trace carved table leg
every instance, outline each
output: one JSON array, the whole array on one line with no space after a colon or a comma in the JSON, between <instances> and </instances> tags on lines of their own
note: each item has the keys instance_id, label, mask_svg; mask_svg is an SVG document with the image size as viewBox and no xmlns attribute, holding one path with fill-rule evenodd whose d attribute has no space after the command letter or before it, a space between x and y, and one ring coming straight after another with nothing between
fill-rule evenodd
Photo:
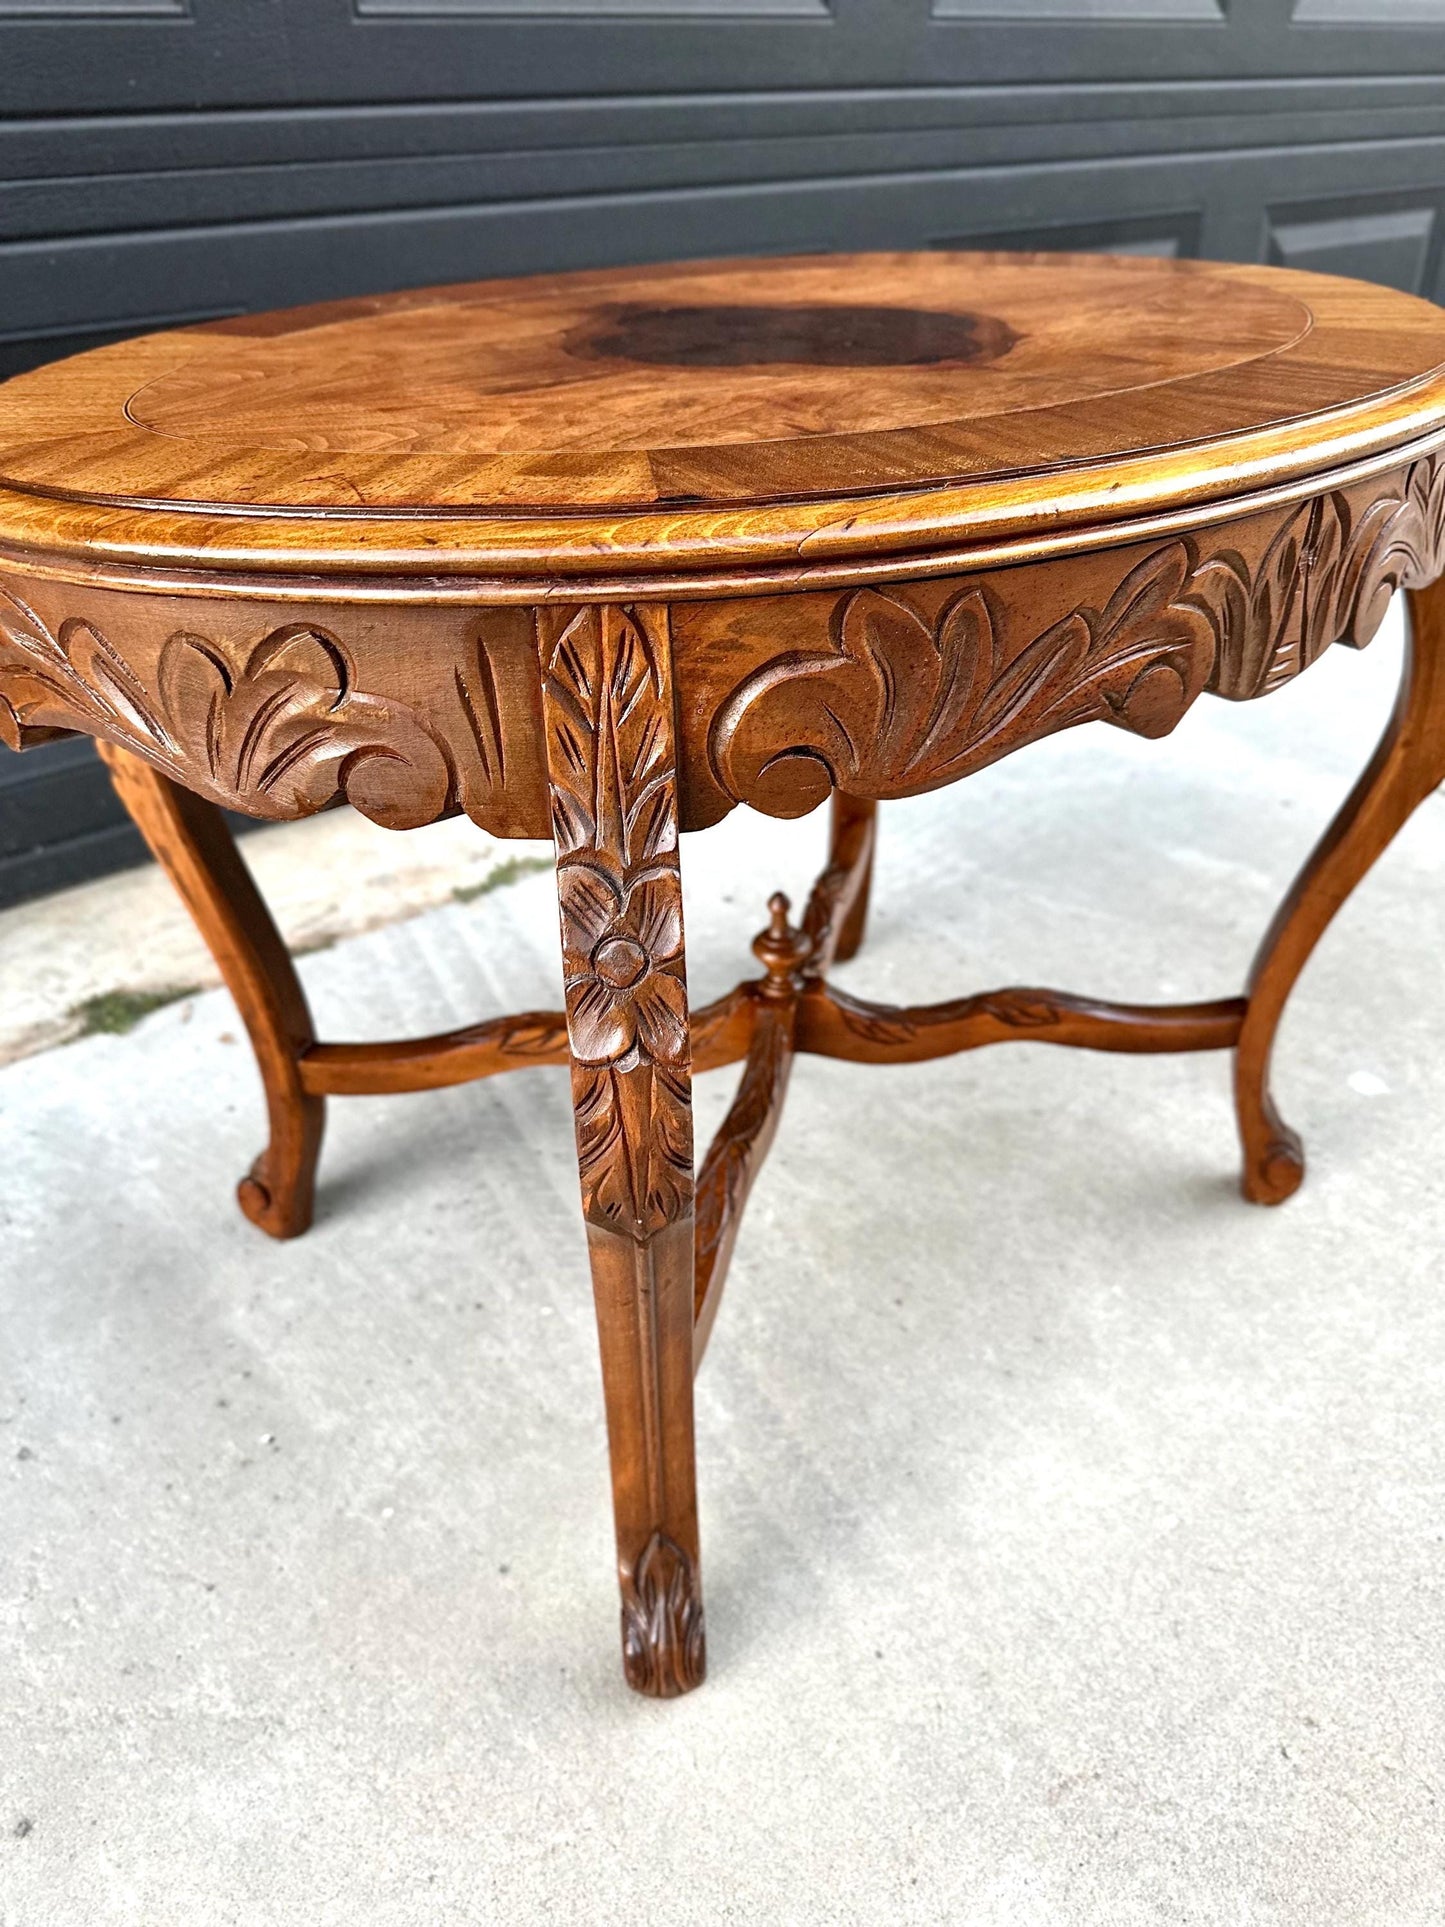
<instances>
[{"instance_id":1,"label":"carved table leg","mask_svg":"<svg viewBox=\"0 0 1445 1927\"><path fill-rule=\"evenodd\" d=\"M665 610L609 607L543 610L538 617L579 1166L599 1332L611 1461L626 1679L637 1691L672 1697L701 1684L705 1669L693 1431L694 1192L689 1045L675 787L673 694Z\"/></svg>"},{"instance_id":2,"label":"carved table leg","mask_svg":"<svg viewBox=\"0 0 1445 1927\"><path fill-rule=\"evenodd\" d=\"M1305 1172L1300 1137L1279 1117L1269 1090L1270 1057L1277 1028L1293 984L1334 915L1419 804L1445 779L1445 582L1407 593L1410 617L1401 687L1392 717L1370 763L1296 879L1256 955L1248 986L1248 1005L1235 1054L1236 1104L1244 1157L1242 1187L1247 1200L1263 1204L1279 1204L1297 1189Z\"/></svg>"},{"instance_id":3,"label":"carved table leg","mask_svg":"<svg viewBox=\"0 0 1445 1927\"><path fill-rule=\"evenodd\" d=\"M876 841L876 803L848 797L835 790L830 803L830 840L828 869L852 870L860 849L867 848L862 863L861 879L840 930L833 953L834 961L846 961L857 953L864 936L869 905Z\"/></svg>"},{"instance_id":4,"label":"carved table leg","mask_svg":"<svg viewBox=\"0 0 1445 1927\"><path fill-rule=\"evenodd\" d=\"M325 1099L303 1090L298 1058L315 1041L309 1009L289 955L219 810L125 750L101 741L99 747L120 798L188 908L216 962L247 1029L264 1087L270 1127L270 1141L237 1189L243 1214L273 1237L286 1238L305 1232L312 1220L315 1172L324 1127Z\"/></svg>"}]
</instances>

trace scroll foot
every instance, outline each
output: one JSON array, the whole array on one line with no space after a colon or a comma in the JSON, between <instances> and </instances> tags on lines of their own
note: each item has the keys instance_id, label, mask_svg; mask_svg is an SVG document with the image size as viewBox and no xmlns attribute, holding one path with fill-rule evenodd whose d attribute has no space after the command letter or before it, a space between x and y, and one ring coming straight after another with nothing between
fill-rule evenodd
<instances>
[{"instance_id":1,"label":"scroll foot","mask_svg":"<svg viewBox=\"0 0 1445 1927\"><path fill-rule=\"evenodd\" d=\"M625 1678L636 1691L654 1697L673 1697L699 1686L706 1672L693 1425L694 1199L690 1041L683 940L670 649L665 611L591 606L546 610L538 618L578 1163L598 1328L612 1480Z\"/></svg>"}]
</instances>

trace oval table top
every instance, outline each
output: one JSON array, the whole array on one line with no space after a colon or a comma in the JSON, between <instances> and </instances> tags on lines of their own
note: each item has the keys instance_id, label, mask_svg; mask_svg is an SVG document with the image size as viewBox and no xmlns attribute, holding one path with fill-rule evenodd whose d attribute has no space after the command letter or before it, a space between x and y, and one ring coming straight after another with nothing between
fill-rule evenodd
<instances>
[{"instance_id":1,"label":"oval table top","mask_svg":"<svg viewBox=\"0 0 1445 1927\"><path fill-rule=\"evenodd\" d=\"M316 574L577 580L628 572L816 576L850 561L958 549L973 561L1050 553L1069 532L1312 487L1326 473L1360 474L1410 445L1431 446L1445 419L1445 312L1428 302L1364 283L1262 267L1124 257L933 252L690 263L472 283L237 318L142 337L54 364L0 385L0 546L147 566Z\"/></svg>"}]
</instances>

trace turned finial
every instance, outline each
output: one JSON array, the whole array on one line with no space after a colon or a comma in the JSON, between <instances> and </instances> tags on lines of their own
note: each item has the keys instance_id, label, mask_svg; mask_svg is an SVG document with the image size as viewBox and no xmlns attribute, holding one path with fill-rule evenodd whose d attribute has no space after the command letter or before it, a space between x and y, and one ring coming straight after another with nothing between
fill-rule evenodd
<instances>
[{"instance_id":1,"label":"turned finial","mask_svg":"<svg viewBox=\"0 0 1445 1927\"><path fill-rule=\"evenodd\" d=\"M767 995L792 996L797 988L797 976L811 955L813 944L808 935L791 924L789 917L791 906L789 897L779 890L769 898L769 926L753 940L753 952L767 972L762 988Z\"/></svg>"}]
</instances>

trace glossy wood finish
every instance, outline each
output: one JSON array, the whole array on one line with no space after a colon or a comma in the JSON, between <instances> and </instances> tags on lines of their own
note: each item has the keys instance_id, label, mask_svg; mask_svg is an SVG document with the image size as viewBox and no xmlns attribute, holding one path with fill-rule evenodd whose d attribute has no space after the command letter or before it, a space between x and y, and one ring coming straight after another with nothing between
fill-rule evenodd
<instances>
[{"instance_id":1,"label":"glossy wood finish","mask_svg":"<svg viewBox=\"0 0 1445 1927\"><path fill-rule=\"evenodd\" d=\"M1416 442L1380 469L1340 476L1303 502L1256 490L1245 512L1161 532L1132 521L1096 533L1093 547L1004 567L913 562L905 577L861 584L736 595L731 574L718 593L596 600L628 611L665 606L677 698L678 810L682 830L708 827L741 801L782 817L804 813L837 789L863 802L916 793L965 776L1032 740L1094 719L1150 737L1165 734L1206 688L1235 699L1266 693L1306 667L1332 640L1369 641L1395 588L1432 578L1445 536L1445 465ZM138 751L185 785L237 811L274 818L309 814L341 796L385 827L408 828L462 811L497 836L546 836L550 827L538 673L539 636L562 601L477 607L436 598L436 581L390 585L391 605L357 582L352 603L306 577L294 595L221 576L191 586L31 555L6 565L0 554L0 738L18 746L59 728L79 729Z\"/></svg>"},{"instance_id":2,"label":"glossy wood finish","mask_svg":"<svg viewBox=\"0 0 1445 1927\"><path fill-rule=\"evenodd\" d=\"M301 1067L315 1040L311 1014L289 955L219 810L126 750L102 740L100 747L118 794L193 917L220 970L245 1025L263 1085L270 1128L269 1141L237 1188L238 1203L249 1220L276 1238L290 1238L308 1229L312 1220L315 1178L325 1121L324 1099L307 1088Z\"/></svg>"},{"instance_id":3,"label":"glossy wood finish","mask_svg":"<svg viewBox=\"0 0 1445 1927\"><path fill-rule=\"evenodd\" d=\"M865 931L871 892L877 829L875 803L834 792L830 802L830 839L827 865L810 895L803 926L812 944L810 961L823 972L835 961L846 962L859 951Z\"/></svg>"},{"instance_id":4,"label":"glossy wood finish","mask_svg":"<svg viewBox=\"0 0 1445 1927\"><path fill-rule=\"evenodd\" d=\"M104 351L0 390L0 737L15 747L77 729L103 742L123 796L196 914L251 1030L271 1114L271 1143L241 1201L275 1235L305 1228L325 1096L435 1088L530 1065L569 1065L608 1419L626 1678L655 1697L689 1691L706 1667L691 1397L741 1223L800 1055L899 1065L1018 1039L1117 1052L1235 1049L1247 1196L1272 1203L1298 1183L1301 1155L1267 1095L1270 1045L1292 983L1332 913L1445 767L1441 576L1445 558L1445 314L1389 291L1269 271L1136 260L936 255L706 264L433 291L178 332ZM1020 986L901 1008L855 998L830 978L864 936L880 801L942 787L1046 735L1093 721L1161 738L1204 692L1250 700L1283 685L1337 641L1363 646L1398 588L1413 595L1413 662L1388 739L1275 923L1244 995L1181 1005L1128 1005ZM443 1035L382 1043L316 1042L292 968L225 830L217 805L284 820L343 800L399 830L463 811L494 834L554 839L566 1009L495 1017ZM702 1010L687 1007L679 839L743 804L787 818L832 799L829 858L796 925L781 895L754 947L762 972ZM691 1075L741 1062L736 1098L698 1167L692 1141Z\"/></svg>"},{"instance_id":5,"label":"glossy wood finish","mask_svg":"<svg viewBox=\"0 0 1445 1927\"><path fill-rule=\"evenodd\" d=\"M692 1418L694 1189L688 1011L684 970L671 663L664 615L586 606L547 612L542 671L579 1168L597 1312L612 1464L625 1673L631 1685L654 1696L671 1697L702 1682L705 1661Z\"/></svg>"},{"instance_id":6,"label":"glossy wood finish","mask_svg":"<svg viewBox=\"0 0 1445 1927\"><path fill-rule=\"evenodd\" d=\"M564 1011L518 1013L422 1038L374 1043L316 1043L305 1050L299 1065L302 1090L322 1095L392 1094L441 1088L475 1081L507 1070L540 1065L567 1065L571 1059ZM744 986L690 1014L691 1057L696 1070L723 1068L745 1056L752 1022Z\"/></svg>"},{"instance_id":7,"label":"glossy wood finish","mask_svg":"<svg viewBox=\"0 0 1445 1927\"><path fill-rule=\"evenodd\" d=\"M1274 1205L1289 1197L1303 1181L1305 1166L1300 1136L1280 1118L1269 1089L1269 1071L1275 1035L1293 985L1334 915L1418 806L1445 781L1445 589L1439 584L1409 593L1409 627L1401 686L1393 714L1373 758L1294 883L1264 939L1250 972L1246 1012L1234 1058L1237 1112L1244 1157L1242 1188L1249 1201Z\"/></svg>"},{"instance_id":8,"label":"glossy wood finish","mask_svg":"<svg viewBox=\"0 0 1445 1927\"><path fill-rule=\"evenodd\" d=\"M219 322L131 341L21 376L0 389L0 539L117 563L330 575L386 572L536 578L716 571L725 558L754 569L925 553L950 543L1033 537L1237 497L1256 478L1279 485L1378 453L1438 428L1445 391L1445 319L1434 305L1378 287L1268 268L1138 258L929 252L617 269L402 294ZM728 357L700 360L696 335L706 316Z\"/></svg>"},{"instance_id":9,"label":"glossy wood finish","mask_svg":"<svg viewBox=\"0 0 1445 1927\"><path fill-rule=\"evenodd\" d=\"M1009 987L932 1005L894 1006L857 999L820 982L806 987L797 1018L796 1046L799 1050L859 1063L896 1064L924 1062L997 1043L1016 1041L1053 1044L1124 1054L1204 1051L1227 1048L1238 1040L1248 1004L1245 998L1160 1006L1117 1004L1041 988Z\"/></svg>"}]
</instances>

